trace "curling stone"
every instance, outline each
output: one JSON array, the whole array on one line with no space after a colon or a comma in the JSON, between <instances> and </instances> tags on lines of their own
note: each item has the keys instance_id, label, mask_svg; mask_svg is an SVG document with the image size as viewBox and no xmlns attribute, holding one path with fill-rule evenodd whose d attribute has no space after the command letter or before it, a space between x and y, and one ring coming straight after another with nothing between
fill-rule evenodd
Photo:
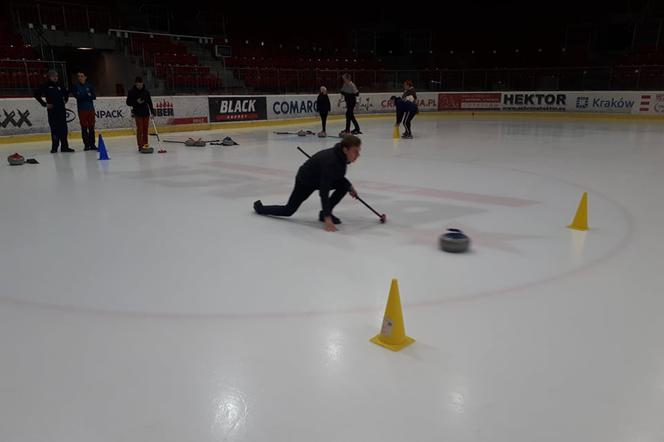
<instances>
[{"instance_id":1,"label":"curling stone","mask_svg":"<svg viewBox=\"0 0 664 442\"><path fill-rule=\"evenodd\" d=\"M17 153L14 153L7 158L10 165L13 166L23 165L25 162L25 158L21 155Z\"/></svg>"},{"instance_id":2,"label":"curling stone","mask_svg":"<svg viewBox=\"0 0 664 442\"><path fill-rule=\"evenodd\" d=\"M439 246L441 250L451 253L463 253L468 250L471 242L470 238L458 229L449 228L447 232L441 235L439 239Z\"/></svg>"}]
</instances>

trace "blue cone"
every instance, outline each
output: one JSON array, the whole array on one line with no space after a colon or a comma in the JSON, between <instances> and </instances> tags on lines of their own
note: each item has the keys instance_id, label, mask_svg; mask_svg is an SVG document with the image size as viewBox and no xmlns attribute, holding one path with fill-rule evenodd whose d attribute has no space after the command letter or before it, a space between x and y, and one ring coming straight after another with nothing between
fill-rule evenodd
<instances>
[{"instance_id":1,"label":"blue cone","mask_svg":"<svg viewBox=\"0 0 664 442\"><path fill-rule=\"evenodd\" d=\"M103 138L101 133L100 133L98 138L98 142L99 160L110 160Z\"/></svg>"}]
</instances>

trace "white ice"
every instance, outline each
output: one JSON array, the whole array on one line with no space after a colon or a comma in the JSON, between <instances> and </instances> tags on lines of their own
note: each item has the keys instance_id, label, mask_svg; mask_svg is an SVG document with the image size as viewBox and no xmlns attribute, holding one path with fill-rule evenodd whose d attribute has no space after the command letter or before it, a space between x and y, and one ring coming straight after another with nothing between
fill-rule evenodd
<instances>
[{"instance_id":1,"label":"white ice","mask_svg":"<svg viewBox=\"0 0 664 442\"><path fill-rule=\"evenodd\" d=\"M290 220L254 215L252 202L284 203L303 158L296 146L311 152L334 145L335 139L275 135L273 127L200 132L205 139L231 135L240 146L198 148L166 143L168 154L138 155L131 137L106 137L111 161L99 162L95 153L81 153L78 136L71 137L78 153L51 155L45 142L0 147L4 157L16 151L41 163L0 169L0 441L141 442L284 441L630 441L664 441L664 243L661 232L664 221L664 125L657 123L436 117L422 115L414 120L414 140L392 141L391 119L363 119L363 155L347 174L363 198L388 217L386 225L348 196L334 212L344 221L338 233L325 233L317 219L320 202L315 193ZM399 278L407 333L418 341L397 354L368 342L379 330L391 278ZM437 238L448 227L462 228L473 239L472 252L457 256L438 251ZM583 192L589 192L590 232L567 229ZM196 133L162 134L162 138L182 140ZM340 122L332 121L328 133L340 130ZM319 130L315 124L288 127Z\"/></svg>"}]
</instances>

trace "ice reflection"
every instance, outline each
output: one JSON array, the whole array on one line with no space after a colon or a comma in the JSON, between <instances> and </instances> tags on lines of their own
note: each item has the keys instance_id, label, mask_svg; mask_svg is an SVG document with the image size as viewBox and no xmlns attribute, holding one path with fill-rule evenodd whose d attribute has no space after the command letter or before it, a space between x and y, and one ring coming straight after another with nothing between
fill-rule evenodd
<instances>
[{"instance_id":1,"label":"ice reflection","mask_svg":"<svg viewBox=\"0 0 664 442\"><path fill-rule=\"evenodd\" d=\"M248 411L248 407L243 393L239 390L235 388L225 388L219 395L215 402L215 411L213 429L216 432L220 432L222 436L222 440L228 440L228 438L237 434L245 429L246 422Z\"/></svg>"}]
</instances>

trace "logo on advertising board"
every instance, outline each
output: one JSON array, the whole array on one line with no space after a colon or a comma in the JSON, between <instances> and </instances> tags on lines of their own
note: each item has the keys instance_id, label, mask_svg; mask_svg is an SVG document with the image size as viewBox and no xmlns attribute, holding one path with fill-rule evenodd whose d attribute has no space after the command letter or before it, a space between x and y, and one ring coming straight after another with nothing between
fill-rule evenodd
<instances>
[{"instance_id":1,"label":"logo on advertising board","mask_svg":"<svg viewBox=\"0 0 664 442\"><path fill-rule=\"evenodd\" d=\"M584 97L577 97L576 102L576 108L579 109L587 109L589 104L589 97L582 96Z\"/></svg>"},{"instance_id":2,"label":"logo on advertising board","mask_svg":"<svg viewBox=\"0 0 664 442\"><path fill-rule=\"evenodd\" d=\"M209 122L207 116L198 116L196 117L188 117L172 118L168 119L167 124L170 125L197 124L205 124Z\"/></svg>"},{"instance_id":3,"label":"logo on advertising board","mask_svg":"<svg viewBox=\"0 0 664 442\"><path fill-rule=\"evenodd\" d=\"M566 107L566 94L538 93L503 93L503 99L502 101L503 109L508 111L512 110L516 111L525 110L550 111L565 111Z\"/></svg>"},{"instance_id":4,"label":"logo on advertising board","mask_svg":"<svg viewBox=\"0 0 664 442\"><path fill-rule=\"evenodd\" d=\"M208 97L209 104L210 116L211 122L265 120L267 119L267 110L266 97Z\"/></svg>"},{"instance_id":5,"label":"logo on advertising board","mask_svg":"<svg viewBox=\"0 0 664 442\"><path fill-rule=\"evenodd\" d=\"M650 110L650 106L652 97L652 95L641 95L640 100L640 104L639 111L642 112L647 112Z\"/></svg>"},{"instance_id":6,"label":"logo on advertising board","mask_svg":"<svg viewBox=\"0 0 664 442\"><path fill-rule=\"evenodd\" d=\"M110 110L104 109L99 109L95 111L95 115L97 119L121 119L125 118L125 116L122 109L114 109Z\"/></svg>"},{"instance_id":7,"label":"logo on advertising board","mask_svg":"<svg viewBox=\"0 0 664 442\"><path fill-rule=\"evenodd\" d=\"M158 117L174 117L174 106L172 102L165 100L160 100L154 105L157 118Z\"/></svg>"},{"instance_id":8,"label":"logo on advertising board","mask_svg":"<svg viewBox=\"0 0 664 442\"><path fill-rule=\"evenodd\" d=\"M432 98L428 99L418 99L417 102L418 107L424 109L431 109L436 110L437 108L437 103L435 98Z\"/></svg>"},{"instance_id":9,"label":"logo on advertising board","mask_svg":"<svg viewBox=\"0 0 664 442\"><path fill-rule=\"evenodd\" d=\"M76 120L77 114L72 110L68 108L66 108L66 122L69 123L70 123Z\"/></svg>"},{"instance_id":10,"label":"logo on advertising board","mask_svg":"<svg viewBox=\"0 0 664 442\"><path fill-rule=\"evenodd\" d=\"M317 102L311 99L302 99L296 100L280 101L275 101L272 106L272 111L277 115L290 115L311 114L317 112Z\"/></svg>"},{"instance_id":11,"label":"logo on advertising board","mask_svg":"<svg viewBox=\"0 0 664 442\"><path fill-rule=\"evenodd\" d=\"M461 102L459 96L461 94L440 94L438 102L439 110L456 110L461 109Z\"/></svg>"},{"instance_id":12,"label":"logo on advertising board","mask_svg":"<svg viewBox=\"0 0 664 442\"><path fill-rule=\"evenodd\" d=\"M365 113L369 113L373 107L374 107L370 96L360 96L357 100L355 108L359 114L359 112ZM337 107L341 109L346 109L346 104L342 95L337 101Z\"/></svg>"},{"instance_id":13,"label":"logo on advertising board","mask_svg":"<svg viewBox=\"0 0 664 442\"><path fill-rule=\"evenodd\" d=\"M501 106L501 93L440 93L438 99L438 110L500 110Z\"/></svg>"},{"instance_id":14,"label":"logo on advertising board","mask_svg":"<svg viewBox=\"0 0 664 442\"><path fill-rule=\"evenodd\" d=\"M373 104L369 96L364 96L366 97L360 97L357 101L357 106L356 106L359 110L359 112L362 112L369 113L373 107Z\"/></svg>"},{"instance_id":15,"label":"logo on advertising board","mask_svg":"<svg viewBox=\"0 0 664 442\"><path fill-rule=\"evenodd\" d=\"M581 111L588 111L604 113L631 113L633 107L635 103L634 97L619 95L611 93L592 97L588 96L579 96L576 98L575 105L576 110Z\"/></svg>"},{"instance_id":16,"label":"logo on advertising board","mask_svg":"<svg viewBox=\"0 0 664 442\"><path fill-rule=\"evenodd\" d=\"M395 106L394 106L393 102L389 99L383 99L385 100L381 100L381 109L394 109Z\"/></svg>"},{"instance_id":17,"label":"logo on advertising board","mask_svg":"<svg viewBox=\"0 0 664 442\"><path fill-rule=\"evenodd\" d=\"M436 99L417 99L416 102L418 108L427 109L437 109ZM389 99L385 99L381 101L381 109L394 109L394 103Z\"/></svg>"},{"instance_id":18,"label":"logo on advertising board","mask_svg":"<svg viewBox=\"0 0 664 442\"><path fill-rule=\"evenodd\" d=\"M24 124L28 127L32 127L32 124L28 117L30 114L29 110L22 111L19 109L9 111L5 109L2 109L4 116L0 116L0 127L5 128L10 125L13 127L21 128Z\"/></svg>"},{"instance_id":19,"label":"logo on advertising board","mask_svg":"<svg viewBox=\"0 0 664 442\"><path fill-rule=\"evenodd\" d=\"M664 94L656 94L655 97L654 107L654 111L658 113L664 113Z\"/></svg>"}]
</instances>

